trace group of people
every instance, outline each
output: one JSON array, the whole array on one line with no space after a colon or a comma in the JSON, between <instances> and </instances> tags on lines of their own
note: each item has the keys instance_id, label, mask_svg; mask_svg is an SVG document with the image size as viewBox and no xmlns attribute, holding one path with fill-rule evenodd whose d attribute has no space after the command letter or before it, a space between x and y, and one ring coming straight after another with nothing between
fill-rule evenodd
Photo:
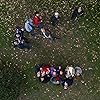
<instances>
[{"instance_id":1,"label":"group of people","mask_svg":"<svg viewBox=\"0 0 100 100\"><path fill-rule=\"evenodd\" d=\"M37 34L34 32L35 28L39 28L37 29L42 33L43 37L48 39L53 40L55 39L52 35L50 30L49 29L45 29L43 25L43 21L41 15L40 16L39 12L36 11L33 17L34 18L30 18L25 21L24 28L18 27L17 26L15 36L14 43L13 41L14 47L22 48L20 49L27 48L29 51L30 47L29 42L27 40L24 36L24 33L25 31L29 33L33 36ZM71 16L71 20L73 21L77 19L78 17L83 15L83 12L82 7L76 7L73 11ZM52 17L51 15L50 22L53 27L55 27L57 25L60 17L59 18L59 13L57 12L56 11Z\"/></svg>"},{"instance_id":2,"label":"group of people","mask_svg":"<svg viewBox=\"0 0 100 100\"><path fill-rule=\"evenodd\" d=\"M50 82L57 85L62 85L65 90L69 88L67 87L70 87L73 83L74 79L77 78L79 79L81 77L82 73L82 69L78 66L74 67L71 65L67 66L66 68L62 68L62 66L59 66L57 67L53 65L48 65L42 64L44 65L37 65L36 67L36 71L35 69L36 76L39 80L40 82L45 83Z\"/></svg>"}]
</instances>

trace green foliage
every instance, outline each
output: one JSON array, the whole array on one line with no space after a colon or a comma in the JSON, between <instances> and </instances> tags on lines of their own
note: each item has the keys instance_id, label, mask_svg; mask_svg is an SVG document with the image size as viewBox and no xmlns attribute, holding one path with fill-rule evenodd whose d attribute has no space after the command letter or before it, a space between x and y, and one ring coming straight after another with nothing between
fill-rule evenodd
<instances>
[{"instance_id":1,"label":"green foliage","mask_svg":"<svg viewBox=\"0 0 100 100\"><path fill-rule=\"evenodd\" d=\"M20 93L21 89L23 89L24 83L25 81L23 77L23 71L22 73L21 69L9 62L2 62L2 64L0 64L0 100L16 100Z\"/></svg>"}]
</instances>

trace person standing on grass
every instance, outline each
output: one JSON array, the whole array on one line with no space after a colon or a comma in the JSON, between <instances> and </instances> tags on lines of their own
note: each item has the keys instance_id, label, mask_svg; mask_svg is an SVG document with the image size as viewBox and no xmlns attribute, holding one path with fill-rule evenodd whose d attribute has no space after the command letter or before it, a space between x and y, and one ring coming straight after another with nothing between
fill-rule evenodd
<instances>
[{"instance_id":1,"label":"person standing on grass","mask_svg":"<svg viewBox=\"0 0 100 100\"><path fill-rule=\"evenodd\" d=\"M59 17L59 13L57 12L55 12L53 16L50 18L50 23L51 21L52 26L56 26L58 23Z\"/></svg>"},{"instance_id":2,"label":"person standing on grass","mask_svg":"<svg viewBox=\"0 0 100 100\"><path fill-rule=\"evenodd\" d=\"M33 18L33 25L38 28L39 28L39 29L42 33L45 38L51 38L50 34L46 32L44 28L43 27L42 17L39 15L39 12L35 12L35 16Z\"/></svg>"},{"instance_id":3,"label":"person standing on grass","mask_svg":"<svg viewBox=\"0 0 100 100\"><path fill-rule=\"evenodd\" d=\"M74 21L80 16L82 16L84 13L83 9L81 8L83 7L76 7L72 13L71 20Z\"/></svg>"},{"instance_id":4,"label":"person standing on grass","mask_svg":"<svg viewBox=\"0 0 100 100\"><path fill-rule=\"evenodd\" d=\"M39 13L39 11L38 13L36 10L35 15L33 18L33 24L34 26L39 28L41 30L43 27L42 18Z\"/></svg>"}]
</instances>

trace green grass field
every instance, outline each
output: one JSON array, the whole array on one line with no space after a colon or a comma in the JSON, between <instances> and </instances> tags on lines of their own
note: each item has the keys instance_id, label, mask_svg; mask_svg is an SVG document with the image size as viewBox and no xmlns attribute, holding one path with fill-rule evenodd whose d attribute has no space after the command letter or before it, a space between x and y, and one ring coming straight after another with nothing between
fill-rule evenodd
<instances>
[{"instance_id":1,"label":"green grass field","mask_svg":"<svg viewBox=\"0 0 100 100\"><path fill-rule=\"evenodd\" d=\"M0 100L86 100L100 100L100 26L100 4L99 0L0 0ZM83 77L81 80L85 82L83 83L80 81L75 80L73 85L70 89L66 91L60 86L52 85L51 83L45 84L39 83L34 74L34 66L37 64L41 64L43 63L48 63L55 64L56 66L60 64L64 67L68 64L79 65L83 68ZM40 11L40 13L43 17L44 25L45 26L48 24L53 34L59 37L61 37L61 39L57 40L53 43L46 39L44 39L40 36L36 38L30 37L30 39L32 47L31 51L21 50L16 48L15 50L13 47L12 42L14 38L15 30L16 26L19 25L24 28L24 23L26 18L30 16L33 16L36 10ZM84 16L78 18L74 24L70 21L71 13L73 8L78 5L83 7L85 12ZM50 16L55 12L53 11L58 11L60 15L60 19L59 24L56 28L53 28L48 21L50 20ZM29 34L25 33L26 37Z\"/></svg>"}]
</instances>

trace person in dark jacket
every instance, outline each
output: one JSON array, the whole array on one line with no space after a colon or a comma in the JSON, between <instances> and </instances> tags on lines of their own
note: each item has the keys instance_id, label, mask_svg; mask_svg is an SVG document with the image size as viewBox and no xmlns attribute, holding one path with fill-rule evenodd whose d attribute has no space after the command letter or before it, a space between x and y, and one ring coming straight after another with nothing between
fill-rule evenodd
<instances>
[{"instance_id":1,"label":"person in dark jacket","mask_svg":"<svg viewBox=\"0 0 100 100\"><path fill-rule=\"evenodd\" d=\"M50 19L52 26L56 26L58 23L59 18L59 14L60 13L56 12L55 13Z\"/></svg>"},{"instance_id":2,"label":"person in dark jacket","mask_svg":"<svg viewBox=\"0 0 100 100\"><path fill-rule=\"evenodd\" d=\"M83 9L81 8L83 7L76 7L72 13L71 20L74 21L80 16L82 16L84 13Z\"/></svg>"},{"instance_id":3,"label":"person in dark jacket","mask_svg":"<svg viewBox=\"0 0 100 100\"><path fill-rule=\"evenodd\" d=\"M69 77L69 78L64 79L62 83L62 85L65 90L69 88L68 87L72 85L73 83L73 77Z\"/></svg>"}]
</instances>

